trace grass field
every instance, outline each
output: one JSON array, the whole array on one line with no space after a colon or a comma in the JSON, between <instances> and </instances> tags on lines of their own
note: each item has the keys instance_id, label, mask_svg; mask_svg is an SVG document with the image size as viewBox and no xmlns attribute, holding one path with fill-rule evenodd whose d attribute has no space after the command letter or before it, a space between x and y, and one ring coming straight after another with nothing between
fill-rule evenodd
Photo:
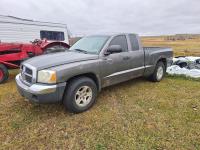
<instances>
[{"instance_id":1,"label":"grass field","mask_svg":"<svg viewBox=\"0 0 200 150\"><path fill-rule=\"evenodd\" d=\"M176 56L200 56L200 38L184 40L185 41L179 40L174 41L166 40L165 41L165 37L157 37L153 38L145 37L142 40L143 44L146 46L156 46L169 47L173 48L175 57Z\"/></svg>"},{"instance_id":2,"label":"grass field","mask_svg":"<svg viewBox=\"0 0 200 150\"><path fill-rule=\"evenodd\" d=\"M98 150L111 149L187 149L196 150L200 149L200 82L180 77L166 77L161 83L153 83L141 78L137 79L111 87L104 89L98 98L97 102L92 109L84 113L76 115L68 113L63 106L58 104L52 105L39 105L31 104L21 97L17 92L14 80L17 71L12 71L10 79L7 83L0 85L0 149L87 149L94 149ZM154 45L148 40L143 42L147 45ZM179 43L175 51L179 55Z\"/></svg>"}]
</instances>

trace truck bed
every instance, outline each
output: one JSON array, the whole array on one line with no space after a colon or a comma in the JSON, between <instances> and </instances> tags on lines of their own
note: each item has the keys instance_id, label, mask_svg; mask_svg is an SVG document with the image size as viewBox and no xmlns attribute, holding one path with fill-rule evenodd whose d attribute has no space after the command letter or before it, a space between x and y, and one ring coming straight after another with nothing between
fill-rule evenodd
<instances>
[{"instance_id":1,"label":"truck bed","mask_svg":"<svg viewBox=\"0 0 200 150\"><path fill-rule=\"evenodd\" d=\"M173 53L172 49L168 47L143 47L143 49L145 53L145 54L154 55L159 54L159 55L161 54L165 55L166 58L169 57L167 58L172 57Z\"/></svg>"},{"instance_id":2,"label":"truck bed","mask_svg":"<svg viewBox=\"0 0 200 150\"><path fill-rule=\"evenodd\" d=\"M146 70L145 74L151 74L155 67L156 63L159 59L166 58L167 58L166 67L170 65L171 62L170 61L173 55L173 52L171 48L165 47L143 47L144 52L145 66L151 66L147 69Z\"/></svg>"}]
</instances>

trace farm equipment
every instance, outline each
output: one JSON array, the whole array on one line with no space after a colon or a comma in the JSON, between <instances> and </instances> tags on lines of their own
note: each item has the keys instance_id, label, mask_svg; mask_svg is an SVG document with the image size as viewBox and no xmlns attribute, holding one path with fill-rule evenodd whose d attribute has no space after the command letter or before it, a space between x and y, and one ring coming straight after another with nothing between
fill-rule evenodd
<instances>
[{"instance_id":1,"label":"farm equipment","mask_svg":"<svg viewBox=\"0 0 200 150\"><path fill-rule=\"evenodd\" d=\"M21 62L29 58L40 55L50 53L64 51L70 47L67 43L57 41L37 40L37 39L32 42L26 44L24 43L6 43L0 42L0 84L4 82L8 79L9 75L8 69L14 69L19 68Z\"/></svg>"}]
</instances>

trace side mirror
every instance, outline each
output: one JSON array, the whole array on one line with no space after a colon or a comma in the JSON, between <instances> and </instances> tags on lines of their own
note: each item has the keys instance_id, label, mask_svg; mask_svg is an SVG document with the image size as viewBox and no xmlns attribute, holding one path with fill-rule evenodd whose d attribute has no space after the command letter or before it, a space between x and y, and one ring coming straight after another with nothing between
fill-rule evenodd
<instances>
[{"instance_id":1,"label":"side mirror","mask_svg":"<svg viewBox=\"0 0 200 150\"><path fill-rule=\"evenodd\" d=\"M118 53L122 52L122 47L119 45L112 45L108 47L106 52L105 55L108 55L114 53Z\"/></svg>"}]
</instances>

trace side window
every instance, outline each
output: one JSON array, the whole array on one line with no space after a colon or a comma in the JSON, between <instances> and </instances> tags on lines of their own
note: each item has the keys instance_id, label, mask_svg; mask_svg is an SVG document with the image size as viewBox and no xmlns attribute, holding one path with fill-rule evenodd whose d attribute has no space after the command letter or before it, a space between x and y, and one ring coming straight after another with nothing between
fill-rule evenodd
<instances>
[{"instance_id":1,"label":"side window","mask_svg":"<svg viewBox=\"0 0 200 150\"><path fill-rule=\"evenodd\" d=\"M110 42L109 46L114 45L120 45L122 47L122 51L125 52L129 51L128 50L128 47L126 37L127 36L121 35L114 37L112 41Z\"/></svg>"},{"instance_id":2,"label":"side window","mask_svg":"<svg viewBox=\"0 0 200 150\"><path fill-rule=\"evenodd\" d=\"M40 31L40 38L42 39L47 38L45 39L49 40L64 41L65 40L64 33L65 32L52 31L48 31L42 30L44 31Z\"/></svg>"},{"instance_id":3,"label":"side window","mask_svg":"<svg viewBox=\"0 0 200 150\"><path fill-rule=\"evenodd\" d=\"M138 40L136 35L130 34L132 35L129 35L130 40L132 49L134 51L139 50L139 45Z\"/></svg>"}]
</instances>

